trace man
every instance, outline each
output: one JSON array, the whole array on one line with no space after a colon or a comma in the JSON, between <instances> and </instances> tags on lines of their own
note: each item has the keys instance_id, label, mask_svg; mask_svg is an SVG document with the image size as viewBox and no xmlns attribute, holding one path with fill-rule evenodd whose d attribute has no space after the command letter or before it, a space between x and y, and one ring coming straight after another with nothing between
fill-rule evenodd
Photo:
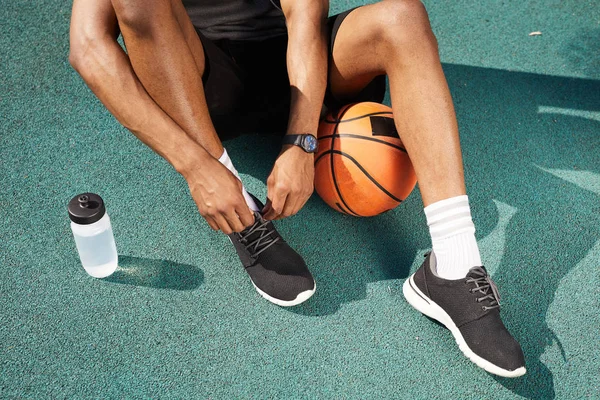
<instances>
[{"instance_id":1,"label":"man","mask_svg":"<svg viewBox=\"0 0 600 400\"><path fill-rule=\"evenodd\" d=\"M302 258L285 243L270 221L297 214L313 192L314 149L305 144L316 133L323 102L331 109L350 102L370 100L381 102L388 77L395 121L416 171L434 248L420 269L405 282L404 294L413 307L448 326L464 354L487 371L510 378L526 373L521 349L500 320L497 290L481 263L464 183L462 159L455 113L425 8L418 0L386 0L328 18L328 0L183 0L74 0L71 27L71 63L110 112L137 137L163 157L186 179L198 209L211 227L228 235L259 294L282 307L296 305L308 299L315 292L315 283ZM268 199L265 206L245 191L231 160L222 145L222 140L248 131L272 131L284 133L283 146L267 181ZM119 33L123 36L127 53L116 43Z\"/></svg>"}]
</instances>

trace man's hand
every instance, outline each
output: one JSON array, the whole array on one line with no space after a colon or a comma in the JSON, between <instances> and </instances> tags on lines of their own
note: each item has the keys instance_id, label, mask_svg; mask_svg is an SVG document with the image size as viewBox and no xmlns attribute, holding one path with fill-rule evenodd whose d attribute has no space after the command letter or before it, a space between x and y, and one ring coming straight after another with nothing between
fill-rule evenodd
<instances>
[{"instance_id":1,"label":"man's hand","mask_svg":"<svg viewBox=\"0 0 600 400\"><path fill-rule=\"evenodd\" d=\"M194 168L183 175L188 183L190 191L200 213L214 230L220 230L224 233L240 232L254 222L254 217L245 200L242 193L242 182L217 160L211 158L202 162L202 166Z\"/></svg>"},{"instance_id":2,"label":"man's hand","mask_svg":"<svg viewBox=\"0 0 600 400\"><path fill-rule=\"evenodd\" d=\"M295 214L302 208L313 192L314 186L314 155L311 153L307 153L299 147L295 146L285 146L276 161L272 171L267 181L268 196L268 200L264 210L264 218L271 220L284 218Z\"/></svg>"},{"instance_id":3,"label":"man's hand","mask_svg":"<svg viewBox=\"0 0 600 400\"><path fill-rule=\"evenodd\" d=\"M327 80L327 18L329 6L329 0L281 0L280 4L286 19L288 34L287 56L286 60L291 92L290 115L286 133L317 133L319 121ZM267 219L277 219L293 215L299 211L306 202L314 190L314 155L306 152L296 146L283 148L267 181L268 199L263 215Z\"/></svg>"}]
</instances>

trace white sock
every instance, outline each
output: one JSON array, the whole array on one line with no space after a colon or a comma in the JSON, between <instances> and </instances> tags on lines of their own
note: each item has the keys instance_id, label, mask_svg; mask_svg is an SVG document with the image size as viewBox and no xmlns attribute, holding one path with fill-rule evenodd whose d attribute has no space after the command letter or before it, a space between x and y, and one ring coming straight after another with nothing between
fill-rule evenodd
<instances>
[{"instance_id":1,"label":"white sock","mask_svg":"<svg viewBox=\"0 0 600 400\"><path fill-rule=\"evenodd\" d=\"M475 228L471 217L468 196L464 195L439 201L424 208L431 236L433 249L437 262L437 273L440 277L451 280L464 278L472 267L482 265L479 249L475 237Z\"/></svg>"},{"instance_id":2,"label":"white sock","mask_svg":"<svg viewBox=\"0 0 600 400\"><path fill-rule=\"evenodd\" d=\"M224 151L219 160L223 165L227 168L241 181L241 179L230 158L225 148ZM259 212L261 211L258 206L246 190L245 187L242 187L242 192L247 204L251 210Z\"/></svg>"}]
</instances>

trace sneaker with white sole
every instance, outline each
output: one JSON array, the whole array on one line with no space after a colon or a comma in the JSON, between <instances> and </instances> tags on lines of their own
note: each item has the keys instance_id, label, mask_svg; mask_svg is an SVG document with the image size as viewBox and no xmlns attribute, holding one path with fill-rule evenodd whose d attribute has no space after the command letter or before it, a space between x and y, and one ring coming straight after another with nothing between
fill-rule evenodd
<instances>
[{"instance_id":1,"label":"sneaker with white sole","mask_svg":"<svg viewBox=\"0 0 600 400\"><path fill-rule=\"evenodd\" d=\"M254 212L255 222L243 231L239 233L231 233L229 237L235 248L241 261L255 288L262 297L280 306L288 307L297 305L309 299L314 293L316 289L316 284L302 257L289 246L276 230L272 222L264 219L259 212ZM262 203L252 196L259 207L262 208Z\"/></svg>"},{"instance_id":2,"label":"sneaker with white sole","mask_svg":"<svg viewBox=\"0 0 600 400\"><path fill-rule=\"evenodd\" d=\"M495 284L491 279L484 267L473 267L464 279L447 280L437 276L435 254L431 252L417 271L404 282L403 293L406 299L415 309L445 325L452 333L461 351L473 362L490 373L504 377L519 377L526 373L524 357L519 343L513 338L504 325L500 317L499 293Z\"/></svg>"}]
</instances>

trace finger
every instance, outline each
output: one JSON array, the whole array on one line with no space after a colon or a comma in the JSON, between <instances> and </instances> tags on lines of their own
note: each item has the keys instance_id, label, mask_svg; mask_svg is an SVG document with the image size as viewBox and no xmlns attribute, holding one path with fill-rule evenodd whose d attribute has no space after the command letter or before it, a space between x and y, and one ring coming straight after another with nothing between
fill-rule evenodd
<instances>
[{"instance_id":1,"label":"finger","mask_svg":"<svg viewBox=\"0 0 600 400\"><path fill-rule=\"evenodd\" d=\"M272 204L270 199L268 198L267 197L267 201L262 211L261 212L263 215L267 213L272 207L271 206Z\"/></svg>"},{"instance_id":2,"label":"finger","mask_svg":"<svg viewBox=\"0 0 600 400\"><path fill-rule=\"evenodd\" d=\"M214 220L214 219L208 216L207 216L205 217L204 217L209 226L214 230L217 231L219 230L219 228L217 224Z\"/></svg>"},{"instance_id":3,"label":"finger","mask_svg":"<svg viewBox=\"0 0 600 400\"><path fill-rule=\"evenodd\" d=\"M276 219L282 212L286 201L287 195L281 192L274 194L270 209L264 216L265 219L270 220Z\"/></svg>"},{"instance_id":4,"label":"finger","mask_svg":"<svg viewBox=\"0 0 600 400\"><path fill-rule=\"evenodd\" d=\"M296 209L294 213L294 215L298 213L306 204L310 198L312 193L310 192L309 192L300 197L299 198L298 202L296 205Z\"/></svg>"},{"instance_id":5,"label":"finger","mask_svg":"<svg viewBox=\"0 0 600 400\"><path fill-rule=\"evenodd\" d=\"M296 207L298 203L297 196L291 194L287 196L286 201L280 214L276 219L281 219L294 215L297 211Z\"/></svg>"},{"instance_id":6,"label":"finger","mask_svg":"<svg viewBox=\"0 0 600 400\"><path fill-rule=\"evenodd\" d=\"M297 194L290 194L286 200L286 204L281 214L278 219L280 219L291 216L296 215L302 208L307 202L310 197L311 193L309 192L300 192Z\"/></svg>"},{"instance_id":7,"label":"finger","mask_svg":"<svg viewBox=\"0 0 600 400\"><path fill-rule=\"evenodd\" d=\"M275 179L273 176L272 172L267 181L267 200L262 212L263 216L268 215L273 215L273 201L277 195L278 190L276 188L275 183Z\"/></svg>"},{"instance_id":8,"label":"finger","mask_svg":"<svg viewBox=\"0 0 600 400\"><path fill-rule=\"evenodd\" d=\"M217 224L219 229L220 230L224 233L228 235L232 233L233 231L224 216L220 214L213 216L213 218Z\"/></svg>"},{"instance_id":9,"label":"finger","mask_svg":"<svg viewBox=\"0 0 600 400\"><path fill-rule=\"evenodd\" d=\"M232 231L236 232L240 232L244 230L245 228L238 215L235 211L236 210L232 210L231 212L224 215L225 218Z\"/></svg>"},{"instance_id":10,"label":"finger","mask_svg":"<svg viewBox=\"0 0 600 400\"><path fill-rule=\"evenodd\" d=\"M245 203L239 207L236 208L236 212L239 218L239 219L245 228L251 225L255 222L255 219L253 211L248 207L246 203Z\"/></svg>"}]
</instances>

